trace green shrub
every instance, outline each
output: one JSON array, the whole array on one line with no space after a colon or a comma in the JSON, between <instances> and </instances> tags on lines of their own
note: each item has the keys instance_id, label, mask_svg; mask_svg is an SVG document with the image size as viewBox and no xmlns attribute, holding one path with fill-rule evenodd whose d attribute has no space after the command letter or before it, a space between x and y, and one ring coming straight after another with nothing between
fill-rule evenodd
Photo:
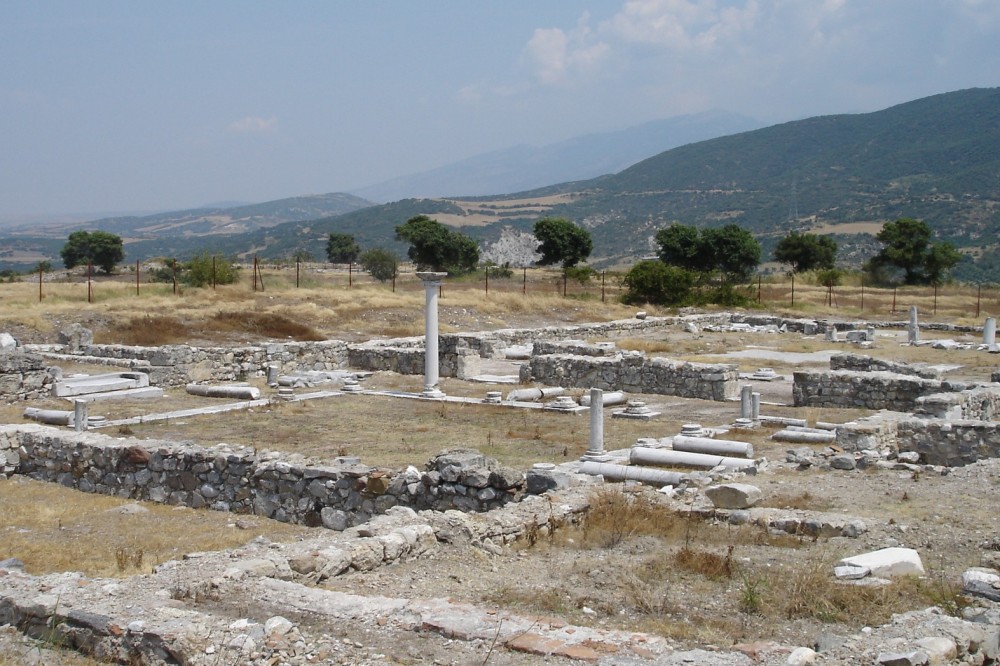
<instances>
[{"instance_id":1,"label":"green shrub","mask_svg":"<svg viewBox=\"0 0 1000 666\"><path fill-rule=\"evenodd\" d=\"M643 260L632 267L624 277L623 284L628 291L622 298L623 302L630 304L680 305L689 301L696 282L696 277L694 273L675 266L670 266L658 260Z\"/></svg>"}]
</instances>

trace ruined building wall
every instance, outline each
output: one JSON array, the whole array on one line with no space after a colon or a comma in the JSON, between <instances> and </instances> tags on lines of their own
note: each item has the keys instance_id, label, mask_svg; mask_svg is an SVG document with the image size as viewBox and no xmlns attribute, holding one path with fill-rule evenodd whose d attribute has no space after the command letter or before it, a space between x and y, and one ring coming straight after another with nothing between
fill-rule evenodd
<instances>
[{"instance_id":1,"label":"ruined building wall","mask_svg":"<svg viewBox=\"0 0 1000 666\"><path fill-rule=\"evenodd\" d=\"M58 380L59 376L58 370L47 367L43 358L39 355L15 351L7 353L0 353L0 400L7 402L43 398L48 396L54 383Z\"/></svg>"},{"instance_id":2,"label":"ruined building wall","mask_svg":"<svg viewBox=\"0 0 1000 666\"><path fill-rule=\"evenodd\" d=\"M597 388L638 393L658 394L720 401L737 399L738 393L738 374L736 365L677 362L662 358L648 358L640 352L625 352L613 357L585 356L557 354L532 357L530 363L523 366L521 380L572 388Z\"/></svg>"},{"instance_id":3,"label":"ruined building wall","mask_svg":"<svg viewBox=\"0 0 1000 666\"><path fill-rule=\"evenodd\" d=\"M830 360L830 370L847 370L861 372L878 372L882 371L897 374L912 375L928 379L940 379L942 374L939 370L922 363L915 364L879 359L870 356L850 353L840 353L832 356Z\"/></svg>"},{"instance_id":4,"label":"ruined building wall","mask_svg":"<svg viewBox=\"0 0 1000 666\"><path fill-rule=\"evenodd\" d=\"M196 347L185 345L168 345L157 347L148 347L117 345L85 345L80 348L80 359L106 359L149 373L151 385L176 386L199 381L230 381L257 375L265 375L268 365L279 365L279 372L335 370L346 367L348 360L348 344L342 341L330 340L317 342L268 343L264 345L236 347Z\"/></svg>"},{"instance_id":5,"label":"ruined building wall","mask_svg":"<svg viewBox=\"0 0 1000 666\"><path fill-rule=\"evenodd\" d=\"M795 407L815 407L885 409L903 412L915 411L919 398L933 394L966 390L970 386L965 383L930 379L881 371L875 372L863 372L841 370L828 372L810 371L797 371L793 373L793 399Z\"/></svg>"},{"instance_id":6,"label":"ruined building wall","mask_svg":"<svg viewBox=\"0 0 1000 666\"><path fill-rule=\"evenodd\" d=\"M223 445L208 448L165 441L122 440L91 432L76 433L39 425L0 425L0 467L5 475L20 474L84 491L185 506L254 514L287 522L341 529L364 522L396 505L418 509L486 511L520 498L524 485L524 475L472 451L453 451L438 455L423 472L412 467L402 471L381 470L360 464L356 459L340 459L329 465L312 464L298 456Z\"/></svg>"}]
</instances>

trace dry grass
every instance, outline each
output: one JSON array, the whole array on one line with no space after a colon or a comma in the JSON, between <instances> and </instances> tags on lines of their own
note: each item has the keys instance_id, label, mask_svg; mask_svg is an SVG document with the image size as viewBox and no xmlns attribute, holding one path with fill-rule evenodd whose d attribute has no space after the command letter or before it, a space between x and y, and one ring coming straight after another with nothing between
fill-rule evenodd
<instances>
[{"instance_id":1,"label":"dry grass","mask_svg":"<svg viewBox=\"0 0 1000 666\"><path fill-rule=\"evenodd\" d=\"M240 517L232 514L147 503L140 505L147 510L136 513L122 512L121 507L130 502L109 496L85 494L59 485L21 478L0 481L0 559L15 557L23 561L29 573L36 574L72 570L91 576L121 576L144 572L160 563L193 551L213 551L239 546L260 535L279 541L292 540L307 532L306 528L276 522L255 516ZM236 520L249 529L236 528Z\"/></svg>"},{"instance_id":2,"label":"dry grass","mask_svg":"<svg viewBox=\"0 0 1000 666\"><path fill-rule=\"evenodd\" d=\"M295 453L328 460L339 455L358 455L368 465L396 468L412 465L420 467L444 448L474 448L515 468L524 469L536 462L576 459L586 451L590 421L585 417L488 405L444 403L376 396L345 396L337 398L295 403L277 403L228 417L204 416L131 426L138 438L190 440L207 446L220 441ZM605 436L609 448L623 448L649 432L646 424L624 419L606 419ZM474 389L481 392L487 388L480 386Z\"/></svg>"}]
</instances>

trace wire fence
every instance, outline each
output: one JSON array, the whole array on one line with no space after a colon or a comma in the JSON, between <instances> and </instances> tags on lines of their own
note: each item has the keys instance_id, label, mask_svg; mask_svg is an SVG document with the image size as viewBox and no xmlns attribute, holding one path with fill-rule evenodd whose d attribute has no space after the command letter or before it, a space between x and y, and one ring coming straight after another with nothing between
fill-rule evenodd
<instances>
[{"instance_id":1,"label":"wire fence","mask_svg":"<svg viewBox=\"0 0 1000 666\"><path fill-rule=\"evenodd\" d=\"M935 316L943 319L980 318L1000 314L1000 289L993 285L902 286L893 288L878 288L863 284L821 286L789 278L776 279L772 276L746 285L747 295L762 308L809 312L812 316L890 318L906 313L914 305L925 316ZM492 267L472 274L446 280L441 288L442 297L451 291L480 291L486 299L492 295L546 295L613 303L619 303L626 291L622 283L624 272L602 271L591 273L587 279L575 279L558 268L525 268L505 269ZM394 278L380 282L354 264L337 265L314 263L274 264L255 259L241 269L236 287L262 292L292 289L344 289L376 287L405 293L423 291L423 285L410 265L402 265ZM92 266L72 271L39 271L32 276L23 276L22 282L37 282L37 297L40 302L49 296L94 302L100 299L147 293L171 293L181 297L191 289L180 280L177 273L161 268L150 271L137 262L111 275L103 275ZM206 289L219 288L214 271Z\"/></svg>"}]
</instances>

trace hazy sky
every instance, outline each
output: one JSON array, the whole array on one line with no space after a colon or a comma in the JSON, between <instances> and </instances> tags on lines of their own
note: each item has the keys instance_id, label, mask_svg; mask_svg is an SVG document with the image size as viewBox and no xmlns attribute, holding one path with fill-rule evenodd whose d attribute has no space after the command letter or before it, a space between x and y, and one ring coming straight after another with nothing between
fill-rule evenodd
<instances>
[{"instance_id":1,"label":"hazy sky","mask_svg":"<svg viewBox=\"0 0 1000 666\"><path fill-rule=\"evenodd\" d=\"M4 0L0 5L0 215L174 209L227 200L262 201L296 195L349 190L521 143L541 145L583 134L620 129L646 121L712 109L731 110L772 123L828 113L870 111L935 93L1000 85L1000 2L993 0L588 0L573 2L509 0L288 1Z\"/></svg>"}]
</instances>

